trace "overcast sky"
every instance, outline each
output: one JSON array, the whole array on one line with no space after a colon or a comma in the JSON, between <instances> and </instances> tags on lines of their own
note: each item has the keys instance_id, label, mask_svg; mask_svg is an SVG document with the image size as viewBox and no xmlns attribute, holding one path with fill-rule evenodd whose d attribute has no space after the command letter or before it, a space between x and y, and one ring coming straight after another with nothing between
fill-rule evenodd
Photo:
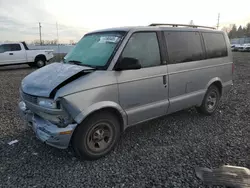
<instances>
[{"instance_id":1,"label":"overcast sky","mask_svg":"<svg viewBox=\"0 0 250 188\"><path fill-rule=\"evenodd\" d=\"M65 42L72 40L76 41L88 31L103 28L120 26L139 25L147 25L154 22L173 23L182 23L186 24L193 20L195 24L200 25L215 26L216 24L219 11L221 15L221 25L231 23L244 24L248 21L250 22L250 14L249 10L250 4L250 0L240 0L238 6L235 6L235 1L223 0L146 0L69 0L0 0L0 41L9 40L22 40L31 41L39 38L38 25L40 21L42 25L42 37L44 40L57 39L56 28L56 22L58 22L59 34L59 40Z\"/></svg>"}]
</instances>

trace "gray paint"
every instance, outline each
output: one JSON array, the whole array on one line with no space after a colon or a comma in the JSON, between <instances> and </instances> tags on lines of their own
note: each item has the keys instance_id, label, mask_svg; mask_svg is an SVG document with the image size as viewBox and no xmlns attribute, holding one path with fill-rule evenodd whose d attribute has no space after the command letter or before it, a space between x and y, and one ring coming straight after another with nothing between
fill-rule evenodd
<instances>
[{"instance_id":1,"label":"gray paint","mask_svg":"<svg viewBox=\"0 0 250 188\"><path fill-rule=\"evenodd\" d=\"M24 78L22 82L22 91L28 94L36 96L49 97L50 94L53 89L61 83L76 74L84 70L88 70L92 69L88 67L74 65L70 64L57 63L53 63L51 64L46 66L33 72Z\"/></svg>"},{"instance_id":2,"label":"gray paint","mask_svg":"<svg viewBox=\"0 0 250 188\"><path fill-rule=\"evenodd\" d=\"M163 85L163 76L167 74L167 68L165 64L161 66L152 67L148 68L145 68L137 70L130 70L126 71L116 72L117 82L118 80L119 96L120 106L124 109L128 116L128 124L130 125L135 124L142 121L146 119L150 119L154 117L161 116L167 113L168 105L169 105L168 98L168 88Z\"/></svg>"},{"instance_id":3,"label":"gray paint","mask_svg":"<svg viewBox=\"0 0 250 188\"><path fill-rule=\"evenodd\" d=\"M55 125L48 121L36 115L30 110L29 110L24 102L20 102L19 105L20 112L23 118L27 121L29 126L33 129L38 139L39 139L43 142L47 143L49 145L56 147L56 148L65 149L67 148L70 142L71 136L72 138L73 131L77 125L76 123L72 124L68 124L68 126L64 128L59 128ZM65 131L71 131L71 134L60 134L60 132L64 132Z\"/></svg>"}]
</instances>

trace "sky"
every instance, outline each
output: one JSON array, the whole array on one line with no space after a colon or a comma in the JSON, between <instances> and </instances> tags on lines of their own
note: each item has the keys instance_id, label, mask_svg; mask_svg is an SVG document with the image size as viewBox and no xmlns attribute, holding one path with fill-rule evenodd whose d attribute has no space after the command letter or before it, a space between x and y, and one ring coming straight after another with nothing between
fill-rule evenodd
<instances>
[{"instance_id":1,"label":"sky","mask_svg":"<svg viewBox=\"0 0 250 188\"><path fill-rule=\"evenodd\" d=\"M240 0L237 7L233 1L225 0L137 0L77 0L0 0L0 41L31 41L39 39L39 33L38 24L40 21L42 28L42 40L48 40L57 39L57 32L56 23L58 23L58 37L60 42L78 41L85 33L98 29L123 26L139 26L148 25L151 23L178 23L187 24L192 20L196 25L216 26L217 22L218 13L220 13L220 22L221 27L233 23L240 25L245 25L250 19L250 0Z\"/></svg>"}]
</instances>

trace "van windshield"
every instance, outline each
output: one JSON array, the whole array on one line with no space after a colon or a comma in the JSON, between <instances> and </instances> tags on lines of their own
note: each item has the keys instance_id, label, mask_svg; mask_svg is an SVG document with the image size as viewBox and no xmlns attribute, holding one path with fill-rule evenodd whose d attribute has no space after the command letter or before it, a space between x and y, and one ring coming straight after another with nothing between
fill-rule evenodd
<instances>
[{"instance_id":1,"label":"van windshield","mask_svg":"<svg viewBox=\"0 0 250 188\"><path fill-rule=\"evenodd\" d=\"M83 37L72 50L72 51L67 54L64 59L64 63L71 63L79 65L92 67L97 68L105 68L108 62L111 57L115 52L123 38L125 32L101 32L103 33L98 33L88 34Z\"/></svg>"}]
</instances>

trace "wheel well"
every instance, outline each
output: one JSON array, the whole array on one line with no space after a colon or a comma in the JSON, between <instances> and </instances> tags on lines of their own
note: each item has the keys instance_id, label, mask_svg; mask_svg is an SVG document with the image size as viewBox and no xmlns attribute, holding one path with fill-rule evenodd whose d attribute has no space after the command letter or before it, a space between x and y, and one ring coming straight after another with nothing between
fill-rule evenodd
<instances>
[{"instance_id":1,"label":"wheel well","mask_svg":"<svg viewBox=\"0 0 250 188\"><path fill-rule=\"evenodd\" d=\"M219 90L221 96L222 94L222 85L220 81L216 81L214 82L210 85L215 85Z\"/></svg>"},{"instance_id":2,"label":"wheel well","mask_svg":"<svg viewBox=\"0 0 250 188\"><path fill-rule=\"evenodd\" d=\"M35 62L39 60L43 60L45 63L46 59L46 56L41 54L39 56L38 54L35 58Z\"/></svg>"},{"instance_id":3,"label":"wheel well","mask_svg":"<svg viewBox=\"0 0 250 188\"><path fill-rule=\"evenodd\" d=\"M104 111L107 111L113 114L118 118L120 124L120 128L122 132L124 129L124 125L123 118L121 114L117 109L110 107L106 107L101 109L100 109L90 113L83 121L90 117L91 116L97 113L100 113Z\"/></svg>"}]
</instances>

